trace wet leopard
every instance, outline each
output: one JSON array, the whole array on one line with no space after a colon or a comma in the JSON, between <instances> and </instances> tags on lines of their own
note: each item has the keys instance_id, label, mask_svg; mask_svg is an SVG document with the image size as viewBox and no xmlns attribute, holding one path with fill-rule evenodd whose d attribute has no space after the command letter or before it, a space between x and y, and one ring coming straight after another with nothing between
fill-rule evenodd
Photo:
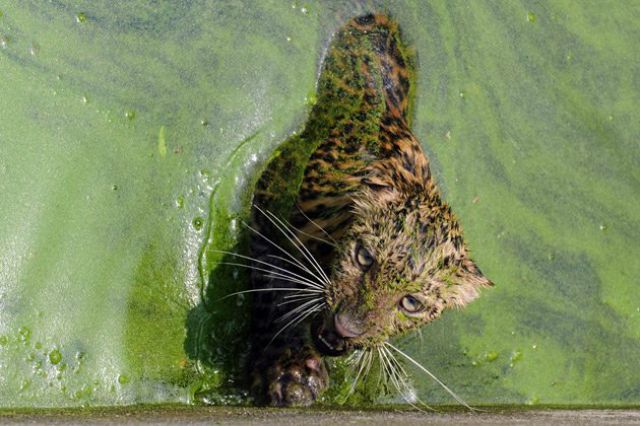
<instances>
[{"instance_id":1,"label":"wet leopard","mask_svg":"<svg viewBox=\"0 0 640 426\"><path fill-rule=\"evenodd\" d=\"M276 151L256 186L251 221L251 284L254 291L250 365L253 395L258 403L279 406L312 404L328 386L329 379L325 359L358 351L358 375L366 375L373 356L390 360L387 374L396 385L405 379L394 355L405 355L388 339L414 330L438 317L445 309L465 306L479 295L479 289L493 285L469 257L457 218L440 196L429 167L429 161L410 129L413 69L409 50L403 45L396 22L381 13L353 18L336 34L327 52L318 85L318 98L303 132Z\"/></svg>"}]
</instances>

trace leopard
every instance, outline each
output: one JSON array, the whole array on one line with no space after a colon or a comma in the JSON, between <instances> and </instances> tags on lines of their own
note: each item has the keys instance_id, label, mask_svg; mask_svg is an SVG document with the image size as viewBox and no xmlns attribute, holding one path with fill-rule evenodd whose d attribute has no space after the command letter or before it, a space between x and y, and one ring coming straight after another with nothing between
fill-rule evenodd
<instances>
[{"instance_id":1,"label":"leopard","mask_svg":"<svg viewBox=\"0 0 640 426\"><path fill-rule=\"evenodd\" d=\"M392 354L407 355L390 343L390 339L416 330L440 317L444 310L463 307L478 297L482 288L494 286L471 258L458 219L441 195L430 169L430 161L411 129L416 70L414 50L404 45L397 21L385 13L367 13L349 20L336 32L326 51L317 85L317 95L304 129L275 151L255 184L250 219L250 278L253 295L248 369L251 393L257 404L275 406L307 406L319 400L329 385L328 359L359 352L360 373L366 374L373 354L389 362L388 374L396 384L404 380L398 371L403 371Z\"/></svg>"}]
</instances>

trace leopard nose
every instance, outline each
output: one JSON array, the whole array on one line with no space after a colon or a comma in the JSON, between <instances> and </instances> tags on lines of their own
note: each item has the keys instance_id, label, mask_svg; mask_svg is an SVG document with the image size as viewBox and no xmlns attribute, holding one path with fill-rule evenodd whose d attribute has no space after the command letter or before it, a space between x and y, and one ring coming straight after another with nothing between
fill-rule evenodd
<instances>
[{"instance_id":1,"label":"leopard nose","mask_svg":"<svg viewBox=\"0 0 640 426\"><path fill-rule=\"evenodd\" d=\"M354 321L347 315L343 313L334 315L334 326L337 333L344 338L355 338L361 336L364 332L361 326Z\"/></svg>"}]
</instances>

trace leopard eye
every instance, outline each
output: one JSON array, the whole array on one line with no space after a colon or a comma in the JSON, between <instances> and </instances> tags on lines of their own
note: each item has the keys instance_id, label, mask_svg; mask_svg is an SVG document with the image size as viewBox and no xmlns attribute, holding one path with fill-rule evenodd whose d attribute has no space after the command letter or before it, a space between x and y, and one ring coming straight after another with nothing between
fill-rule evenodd
<instances>
[{"instance_id":1,"label":"leopard eye","mask_svg":"<svg viewBox=\"0 0 640 426\"><path fill-rule=\"evenodd\" d=\"M365 248L362 245L358 245L356 249L356 260L360 268L364 271L368 270L372 266L374 259L370 252Z\"/></svg>"},{"instance_id":2,"label":"leopard eye","mask_svg":"<svg viewBox=\"0 0 640 426\"><path fill-rule=\"evenodd\" d=\"M424 305L415 297L410 295L406 295L401 299L400 304L401 308L408 313L413 314L420 312L424 309Z\"/></svg>"}]
</instances>

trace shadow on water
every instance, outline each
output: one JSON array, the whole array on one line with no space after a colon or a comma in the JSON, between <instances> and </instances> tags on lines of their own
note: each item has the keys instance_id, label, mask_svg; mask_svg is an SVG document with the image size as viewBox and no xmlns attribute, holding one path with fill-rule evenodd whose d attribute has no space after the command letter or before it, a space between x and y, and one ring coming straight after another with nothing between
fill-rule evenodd
<instances>
[{"instance_id":1,"label":"shadow on water","mask_svg":"<svg viewBox=\"0 0 640 426\"><path fill-rule=\"evenodd\" d=\"M259 131L245 139L231 154L225 168L231 171L215 184L211 194L210 207L206 232L206 239L199 254L200 290L200 301L187 315L186 327L185 352L195 367L198 377L191 389L190 396L192 400L212 404L238 404L246 401L246 380L245 367L249 350L250 294L231 295L249 288L249 270L236 264L245 264L249 263L233 255L219 252L248 254L248 230L245 225L248 219L255 180L264 161L258 160L252 143L259 135Z\"/></svg>"},{"instance_id":2,"label":"shadow on water","mask_svg":"<svg viewBox=\"0 0 640 426\"><path fill-rule=\"evenodd\" d=\"M244 294L229 296L248 287L250 273L243 268L229 265L225 263L240 263L237 258L231 255L224 255L215 268L211 270L200 303L189 312L187 319L187 337L185 343L185 350L191 360L195 362L196 368L202 379L192 390L191 396L196 401L214 404L232 404L242 403L245 399L246 378L245 368L249 346L248 336L250 313L250 296ZM242 241L228 251L247 253L246 231L240 231Z\"/></svg>"},{"instance_id":3,"label":"shadow on water","mask_svg":"<svg viewBox=\"0 0 640 426\"><path fill-rule=\"evenodd\" d=\"M250 274L248 269L237 264L247 265L249 261L220 251L248 256L251 230L247 226L256 183L259 177L272 184L278 194L266 208L281 215L290 210L295 199L304 169L316 139L303 137L308 133L299 136L294 134L263 160L258 160L253 170L244 170L251 178L246 179L241 190L222 181L212 193L211 208L207 234L208 238L200 257L200 271L203 285L199 304L190 311L187 318L187 336L184 346L189 359L194 363L201 379L192 389L191 396L194 400L214 404L236 404L246 402L249 379L247 372L248 355L250 351L251 294L233 294L250 288ZM230 161L245 163L242 155L235 153L236 158ZM232 181L235 177L231 176L226 179Z\"/></svg>"}]
</instances>

